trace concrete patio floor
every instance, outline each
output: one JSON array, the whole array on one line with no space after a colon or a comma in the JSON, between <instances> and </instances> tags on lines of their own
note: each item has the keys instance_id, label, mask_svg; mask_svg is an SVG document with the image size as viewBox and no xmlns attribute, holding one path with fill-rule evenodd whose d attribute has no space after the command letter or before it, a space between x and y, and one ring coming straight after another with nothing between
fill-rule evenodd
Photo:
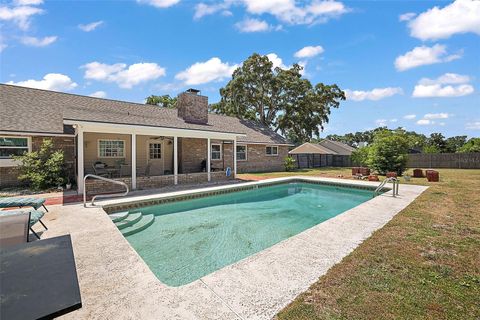
<instances>
[{"instance_id":1,"label":"concrete patio floor","mask_svg":"<svg viewBox=\"0 0 480 320\"><path fill-rule=\"evenodd\" d=\"M223 268L182 287L169 287L159 281L101 208L84 208L82 204L50 206L44 220L49 228L41 236L45 238L71 233L83 304L82 308L63 317L67 319L270 319L299 294L304 291L330 268L353 250L376 230L380 228L424 191L427 187L410 185L400 185L400 196L392 197L391 192L381 195L271 247L231 265ZM296 179L336 182L343 184L378 185L377 183L326 178L291 177L244 183L240 185L264 183L271 181L286 181ZM99 202L105 204L142 200L192 192L188 191L178 191L169 194L139 196ZM237 185L213 187L208 189L237 187Z\"/></svg>"}]
</instances>

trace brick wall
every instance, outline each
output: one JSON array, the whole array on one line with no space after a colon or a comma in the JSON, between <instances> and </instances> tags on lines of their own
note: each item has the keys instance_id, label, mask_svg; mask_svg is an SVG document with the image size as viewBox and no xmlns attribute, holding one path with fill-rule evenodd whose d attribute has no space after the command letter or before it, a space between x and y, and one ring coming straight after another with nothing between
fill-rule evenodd
<instances>
[{"instance_id":1,"label":"brick wall","mask_svg":"<svg viewBox=\"0 0 480 320\"><path fill-rule=\"evenodd\" d=\"M266 145L260 145L249 144L247 147L247 161L237 161L237 173L254 172L284 171L284 160L288 153L288 146L278 146L278 156L267 156L265 151Z\"/></svg>"},{"instance_id":2,"label":"brick wall","mask_svg":"<svg viewBox=\"0 0 480 320\"><path fill-rule=\"evenodd\" d=\"M177 108L178 116L184 119L186 122L199 123L205 124L208 123L208 97L199 95L192 93L184 92L179 94L177 100Z\"/></svg>"},{"instance_id":3,"label":"brick wall","mask_svg":"<svg viewBox=\"0 0 480 320\"><path fill-rule=\"evenodd\" d=\"M206 159L207 155L207 139L187 138L180 138L178 143L179 151L178 157L179 165L179 173L190 173L201 172L201 165L202 161Z\"/></svg>"},{"instance_id":4,"label":"brick wall","mask_svg":"<svg viewBox=\"0 0 480 320\"><path fill-rule=\"evenodd\" d=\"M174 185L174 175L166 175L162 176L137 177L137 190L157 189ZM95 194L115 192L123 192L126 188L123 186L114 184L113 183L95 179L87 180L86 186L87 194L91 195ZM207 173L204 172L200 173L191 173L178 175L178 185L194 185L208 182L208 177ZM224 181L233 179L233 176L227 177L224 171L211 172L211 182L217 182ZM114 180L125 182L131 189L131 178L118 178Z\"/></svg>"},{"instance_id":5,"label":"brick wall","mask_svg":"<svg viewBox=\"0 0 480 320\"><path fill-rule=\"evenodd\" d=\"M54 149L60 149L64 151L65 160L64 164L67 171L67 175L73 180L75 176L74 169L75 165L75 146L74 137L55 137L35 136L31 136L32 146L32 151L38 151L44 139L52 139L54 144ZM25 183L20 182L17 178L19 174L18 167L12 166L14 167L0 167L0 188L7 187L20 186Z\"/></svg>"}]
</instances>

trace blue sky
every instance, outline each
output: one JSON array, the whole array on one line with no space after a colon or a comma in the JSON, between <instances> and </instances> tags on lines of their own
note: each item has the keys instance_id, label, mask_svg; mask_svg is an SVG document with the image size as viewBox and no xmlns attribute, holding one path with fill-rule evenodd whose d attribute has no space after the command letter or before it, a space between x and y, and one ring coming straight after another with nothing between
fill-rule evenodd
<instances>
[{"instance_id":1,"label":"blue sky","mask_svg":"<svg viewBox=\"0 0 480 320\"><path fill-rule=\"evenodd\" d=\"M332 113L330 122L322 135L365 130L384 125L394 128L400 126L423 133L442 132L445 136L457 135L480 136L480 1L361 1L227 0L202 2L179 0L96 1L65 1L15 0L0 2L1 82L87 95L139 102L151 94L176 94L190 87L201 89L211 103L219 100L218 90L227 83L234 68L253 53L267 54L276 65L287 67L296 62L305 65L305 76L315 83L337 84L347 92L348 100Z\"/></svg>"}]
</instances>

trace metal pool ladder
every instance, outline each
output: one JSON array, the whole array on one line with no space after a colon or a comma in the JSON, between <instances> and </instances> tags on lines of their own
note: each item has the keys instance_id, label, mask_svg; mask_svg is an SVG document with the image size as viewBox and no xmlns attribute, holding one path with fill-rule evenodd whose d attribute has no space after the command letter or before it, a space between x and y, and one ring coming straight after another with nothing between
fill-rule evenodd
<instances>
[{"instance_id":1,"label":"metal pool ladder","mask_svg":"<svg viewBox=\"0 0 480 320\"><path fill-rule=\"evenodd\" d=\"M92 174L86 174L83 180L83 203L85 208L86 206L86 181L89 177L105 181L124 186L127 190L123 193L104 194L96 195L91 199L91 203L93 207L95 205L94 202L97 198L117 197L126 196L129 192L129 188L127 184L121 181L119 181Z\"/></svg>"},{"instance_id":2,"label":"metal pool ladder","mask_svg":"<svg viewBox=\"0 0 480 320\"><path fill-rule=\"evenodd\" d=\"M399 181L398 179L394 177L389 177L391 178L387 178L381 182L379 186L375 189L373 196L375 197L379 195L384 186L389 182L392 182L393 184L392 193L393 197L397 197L395 196L399 194Z\"/></svg>"}]
</instances>

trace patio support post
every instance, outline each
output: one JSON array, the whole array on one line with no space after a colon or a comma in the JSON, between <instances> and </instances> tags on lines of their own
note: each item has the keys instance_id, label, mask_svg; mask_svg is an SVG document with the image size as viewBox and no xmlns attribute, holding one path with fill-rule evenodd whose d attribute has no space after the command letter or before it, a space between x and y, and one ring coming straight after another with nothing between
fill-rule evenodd
<instances>
[{"instance_id":1,"label":"patio support post","mask_svg":"<svg viewBox=\"0 0 480 320\"><path fill-rule=\"evenodd\" d=\"M133 133L131 135L131 176L132 174L131 180L131 184L132 190L135 190L136 188L136 141L136 135L137 134Z\"/></svg>"},{"instance_id":2,"label":"patio support post","mask_svg":"<svg viewBox=\"0 0 480 320\"><path fill-rule=\"evenodd\" d=\"M84 192L83 184L84 172L84 134L83 130L79 125L77 128L77 167L78 165L77 172L77 193L79 194L83 194Z\"/></svg>"},{"instance_id":3,"label":"patio support post","mask_svg":"<svg viewBox=\"0 0 480 320\"><path fill-rule=\"evenodd\" d=\"M173 154L174 170L174 184L177 185L178 183L178 137L176 136L174 136L174 150Z\"/></svg>"},{"instance_id":4,"label":"patio support post","mask_svg":"<svg viewBox=\"0 0 480 320\"><path fill-rule=\"evenodd\" d=\"M237 156L236 152L237 146L237 141L235 136L233 143L233 177L236 178L237 172Z\"/></svg>"},{"instance_id":5,"label":"patio support post","mask_svg":"<svg viewBox=\"0 0 480 320\"><path fill-rule=\"evenodd\" d=\"M209 183L211 180L211 173L210 175L211 169L211 142L210 138L207 138L207 160L206 167L207 171L208 181Z\"/></svg>"}]
</instances>

